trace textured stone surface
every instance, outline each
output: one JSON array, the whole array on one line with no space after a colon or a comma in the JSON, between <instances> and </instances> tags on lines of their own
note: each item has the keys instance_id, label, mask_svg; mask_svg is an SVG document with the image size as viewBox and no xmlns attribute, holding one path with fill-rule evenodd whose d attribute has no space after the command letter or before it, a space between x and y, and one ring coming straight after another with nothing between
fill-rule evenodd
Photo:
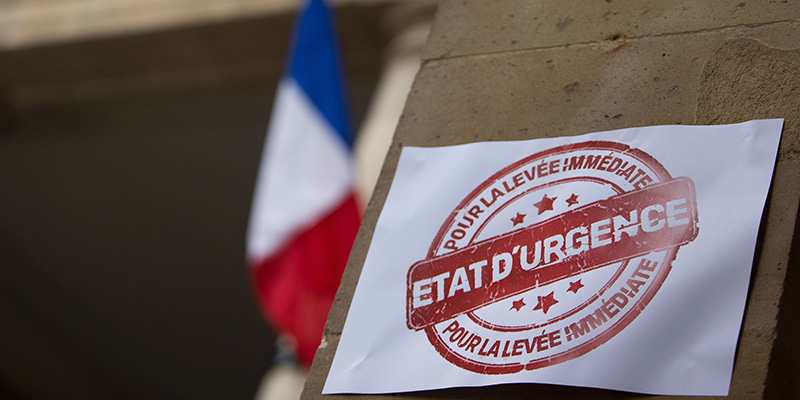
<instances>
[{"instance_id":1,"label":"textured stone surface","mask_svg":"<svg viewBox=\"0 0 800 400\"><path fill-rule=\"evenodd\" d=\"M603 41L615 38L637 38L709 31L722 28L750 26L800 18L800 10L792 0L719 0L712 2L702 2L679 0L614 0L596 1L574 0L546 1L510 0L498 1L464 0L443 0L440 6L424 57L430 59L493 53L515 50L554 47Z\"/></svg>"},{"instance_id":2,"label":"textured stone surface","mask_svg":"<svg viewBox=\"0 0 800 400\"><path fill-rule=\"evenodd\" d=\"M423 65L408 100L376 190L372 198L327 326L326 347L318 352L303 398L318 398L325 379L380 209L384 203L402 145L437 146L479 141L525 139L578 134L627 127L663 124L723 124L759 118L781 117L786 119L783 139L762 227L731 387L731 398L797 398L796 335L791 318L797 312L796 300L790 292L782 298L787 267L799 267L796 237L800 174L799 140L800 104L800 24L789 19L800 15L800 5L781 2L717 2L698 5L675 1L652 2L608 1L584 3L579 7L569 1L524 2L520 1L488 2L444 1L440 7ZM394 395L371 395L358 398L529 398L533 392L540 398L646 398L651 397L610 391L530 384L444 390ZM518 24L520 16L550 20L537 31L536 24ZM611 6L617 13L613 19L597 21ZM797 271L790 273L789 284L797 285ZM614 38L613 31L626 33Z\"/></svg>"}]
</instances>

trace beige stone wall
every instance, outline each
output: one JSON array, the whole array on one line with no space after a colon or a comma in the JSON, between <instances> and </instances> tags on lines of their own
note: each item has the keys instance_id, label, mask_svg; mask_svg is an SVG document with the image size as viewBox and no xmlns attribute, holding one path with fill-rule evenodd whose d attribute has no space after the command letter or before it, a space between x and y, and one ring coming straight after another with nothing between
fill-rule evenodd
<instances>
[{"instance_id":1,"label":"beige stone wall","mask_svg":"<svg viewBox=\"0 0 800 400\"><path fill-rule=\"evenodd\" d=\"M297 0L32 0L0 1L0 123L4 113L45 106L60 106L68 103L203 92L274 85L283 70ZM381 56L390 38L382 24L387 8L397 0L334 0L344 63L351 82L355 83L365 75L376 75L383 63Z\"/></svg>"},{"instance_id":2,"label":"beige stone wall","mask_svg":"<svg viewBox=\"0 0 800 400\"><path fill-rule=\"evenodd\" d=\"M12 49L112 36L128 35L163 29L172 29L191 25L226 22L237 19L293 13L301 0L7 0L0 3L0 50ZM393 2L393 0L330 0L335 7L356 5L363 6Z\"/></svg>"},{"instance_id":3,"label":"beige stone wall","mask_svg":"<svg viewBox=\"0 0 800 400\"><path fill-rule=\"evenodd\" d=\"M440 4L419 72L367 212L327 326L323 347L318 352L303 398L318 398L339 338L377 217L384 202L402 145L437 146L477 141L526 139L578 134L627 127L666 124L723 124L759 118L785 117L785 129L757 251L756 260L733 376L730 398L797 398L797 348L791 320L797 310L796 299L798 256L797 217L800 194L800 77L800 3L789 1L728 1L700 2L672 0L649 1L507 0L499 2L444 0ZM602 390L535 385L505 385L494 387L423 392L398 396L413 398L503 398L512 397L563 398L648 398ZM363 396L370 399L390 396Z\"/></svg>"}]
</instances>

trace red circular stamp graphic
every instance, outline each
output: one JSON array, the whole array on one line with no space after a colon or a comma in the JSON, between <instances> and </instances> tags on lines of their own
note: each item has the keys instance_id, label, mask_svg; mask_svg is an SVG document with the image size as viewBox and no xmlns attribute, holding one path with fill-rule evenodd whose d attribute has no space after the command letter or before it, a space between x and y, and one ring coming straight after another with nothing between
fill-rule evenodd
<instances>
[{"instance_id":1,"label":"red circular stamp graphic","mask_svg":"<svg viewBox=\"0 0 800 400\"><path fill-rule=\"evenodd\" d=\"M597 348L626 328L645 308L666 279L679 247L693 240L697 234L697 210L693 183L688 177L673 178L659 162L642 151L617 142L591 141L552 148L519 160L491 176L471 192L446 219L431 244L427 257L411 266L407 275L407 326L413 330L423 330L431 344L448 361L467 370L485 374L504 374L539 368L571 360Z\"/></svg>"}]
</instances>

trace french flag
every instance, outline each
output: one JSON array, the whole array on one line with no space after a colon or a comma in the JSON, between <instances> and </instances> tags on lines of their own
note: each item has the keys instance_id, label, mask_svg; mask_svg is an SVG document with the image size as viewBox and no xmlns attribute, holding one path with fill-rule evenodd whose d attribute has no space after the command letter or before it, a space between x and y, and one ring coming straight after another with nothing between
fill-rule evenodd
<instances>
[{"instance_id":1,"label":"french flag","mask_svg":"<svg viewBox=\"0 0 800 400\"><path fill-rule=\"evenodd\" d=\"M350 156L352 141L342 85L343 79L331 12L322 0L308 0L296 21L287 69L279 83L256 184L247 235L247 261L259 304L267 319L281 332L295 338L298 359L309 366L320 342L325 323L360 222L354 195L354 180L352 160Z\"/></svg>"}]
</instances>

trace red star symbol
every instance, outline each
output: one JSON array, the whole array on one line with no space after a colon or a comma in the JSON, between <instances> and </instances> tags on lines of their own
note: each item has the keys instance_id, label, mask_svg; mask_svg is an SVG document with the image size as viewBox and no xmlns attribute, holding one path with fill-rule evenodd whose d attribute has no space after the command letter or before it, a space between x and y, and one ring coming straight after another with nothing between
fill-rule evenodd
<instances>
[{"instance_id":1,"label":"red star symbol","mask_svg":"<svg viewBox=\"0 0 800 400\"><path fill-rule=\"evenodd\" d=\"M516 216L510 219L513 223L513 226L515 226L524 222L524 218L526 215L527 214L522 214L518 212L517 212Z\"/></svg>"},{"instance_id":2,"label":"red star symbol","mask_svg":"<svg viewBox=\"0 0 800 400\"><path fill-rule=\"evenodd\" d=\"M577 293L578 290L585 286L581 283L581 279L578 280L574 282L570 282L569 287L567 290L569 292Z\"/></svg>"},{"instance_id":3,"label":"red star symbol","mask_svg":"<svg viewBox=\"0 0 800 400\"><path fill-rule=\"evenodd\" d=\"M577 197L579 196L573 193L566 201L569 207L578 203Z\"/></svg>"},{"instance_id":4,"label":"red star symbol","mask_svg":"<svg viewBox=\"0 0 800 400\"><path fill-rule=\"evenodd\" d=\"M547 313L551 306L555 305L558 301L554 299L554 292L552 292L545 296L538 296L538 304L532 309L535 310L542 309L545 314Z\"/></svg>"},{"instance_id":5,"label":"red star symbol","mask_svg":"<svg viewBox=\"0 0 800 400\"><path fill-rule=\"evenodd\" d=\"M558 198L556 197L550 198L545 194L541 201L534 203L534 205L538 210L538 214L540 215L545 211L549 210L553 210L553 202Z\"/></svg>"},{"instance_id":6,"label":"red star symbol","mask_svg":"<svg viewBox=\"0 0 800 400\"><path fill-rule=\"evenodd\" d=\"M513 305L512 306L509 310L513 309L517 311L518 311L526 305L523 300L523 298L518 299L520 300L513 301Z\"/></svg>"}]
</instances>

